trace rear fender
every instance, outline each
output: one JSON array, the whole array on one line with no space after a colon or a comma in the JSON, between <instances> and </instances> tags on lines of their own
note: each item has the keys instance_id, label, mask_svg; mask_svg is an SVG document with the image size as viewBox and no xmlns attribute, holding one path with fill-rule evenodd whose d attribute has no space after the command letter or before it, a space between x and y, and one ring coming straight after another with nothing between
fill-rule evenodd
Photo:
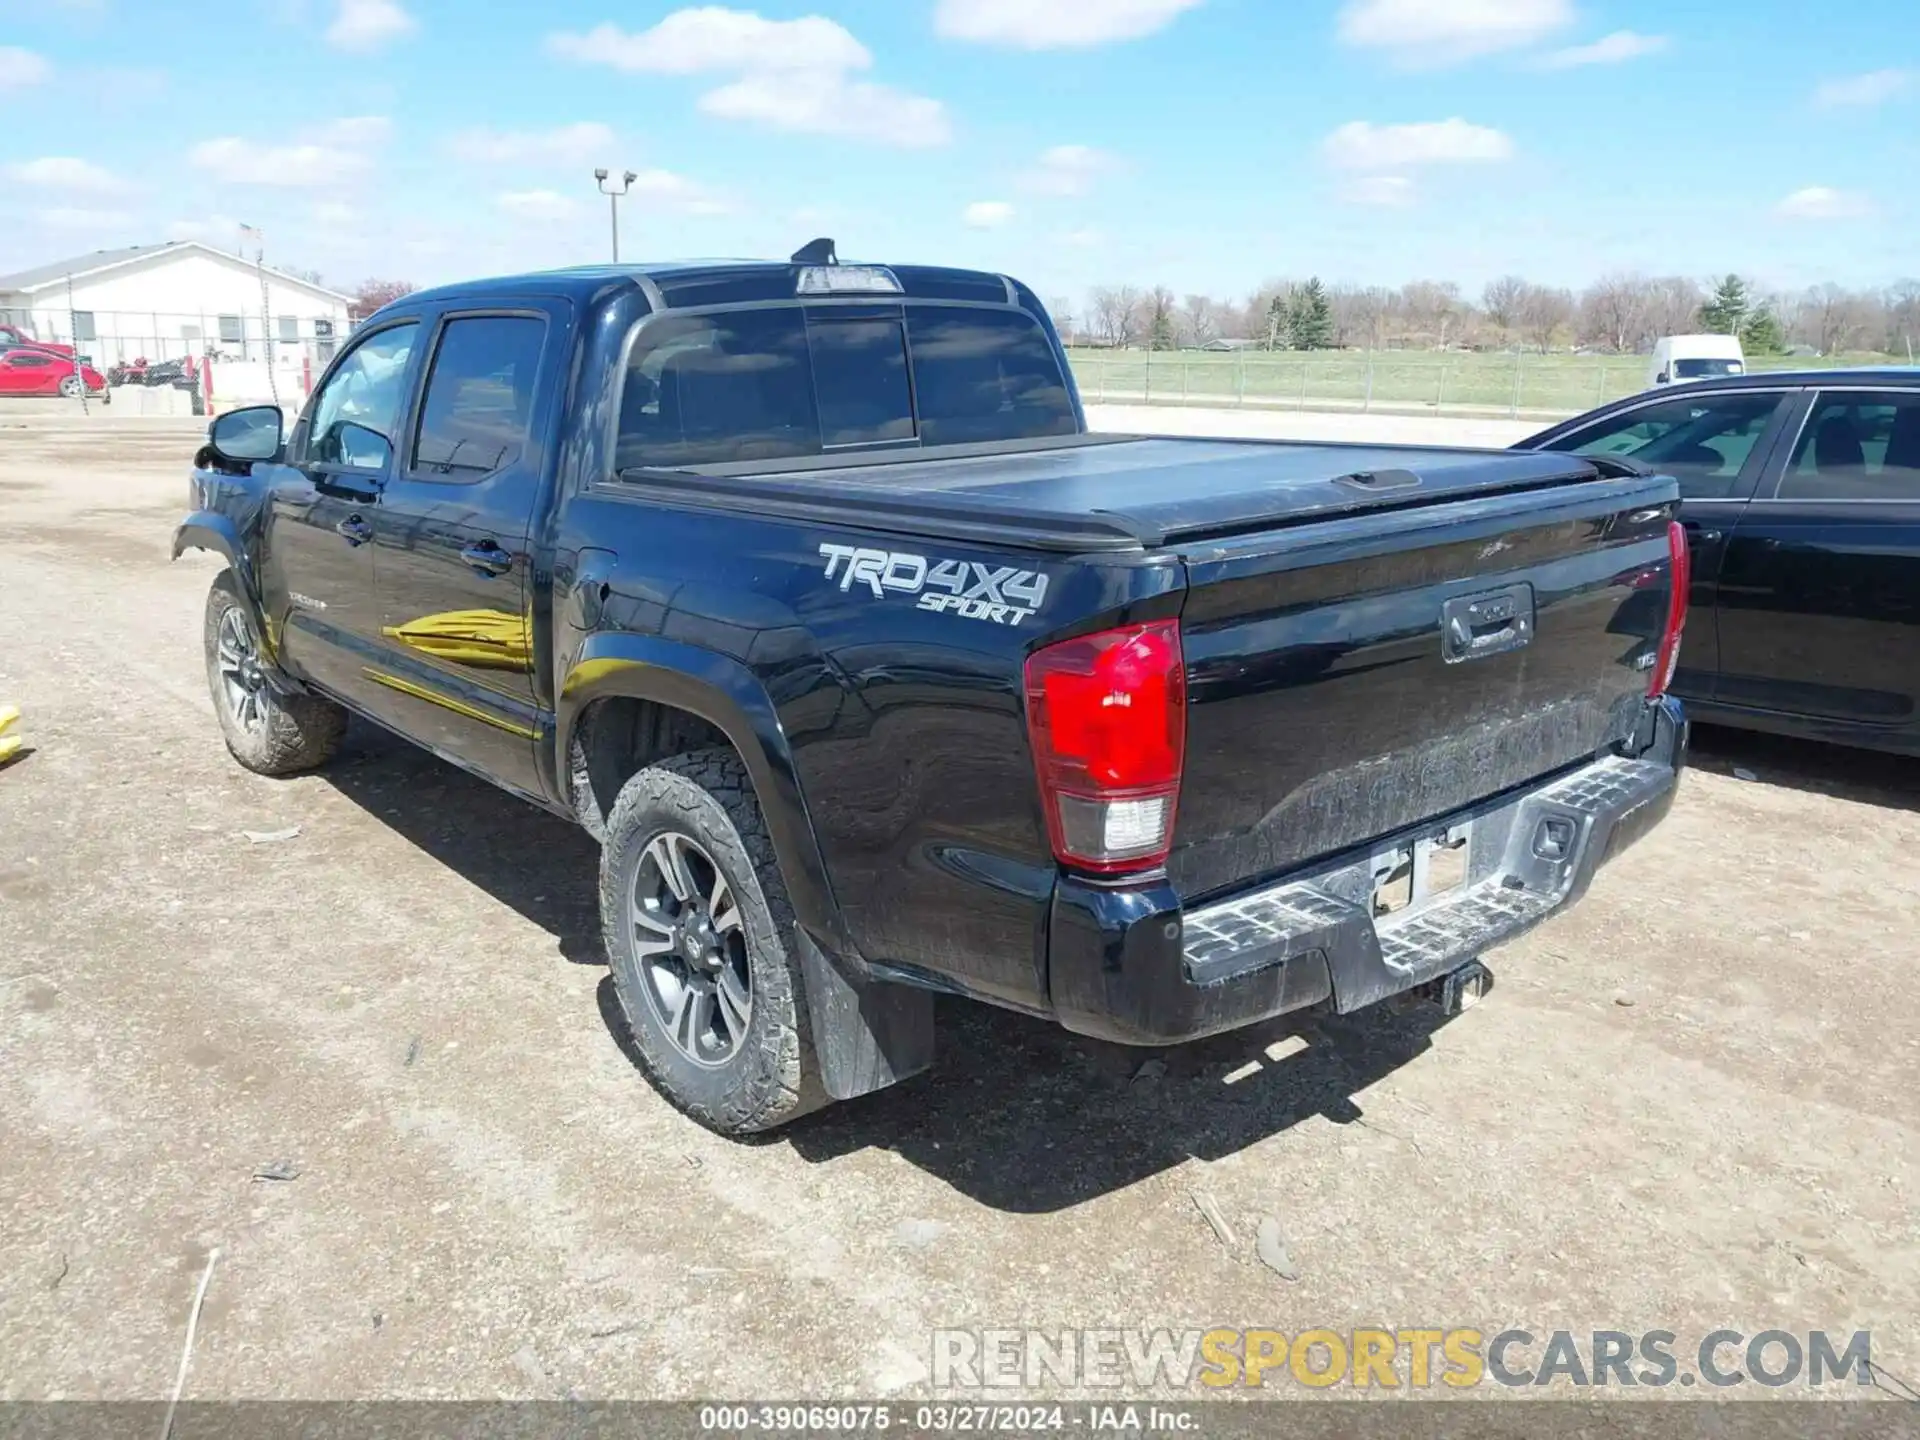
<instances>
[{"instance_id":1,"label":"rear fender","mask_svg":"<svg viewBox=\"0 0 1920 1440\"><path fill-rule=\"evenodd\" d=\"M619 633L589 635L560 687L556 715L556 766L569 808L576 806L575 780L567 760L581 715L596 701L625 697L670 706L702 718L721 731L740 754L752 779L798 920L842 956L856 954L833 895L794 768L791 752L774 706L756 676L736 659L659 636Z\"/></svg>"},{"instance_id":2,"label":"rear fender","mask_svg":"<svg viewBox=\"0 0 1920 1440\"><path fill-rule=\"evenodd\" d=\"M810 1030L823 1086L833 1099L845 1099L890 1085L931 1065L934 1045L933 996L927 991L873 979L844 925L828 879L778 714L760 682L742 663L711 651L655 636L607 632L588 637L560 687L556 718L556 767L570 807L576 807L573 767L567 762L579 717L599 699L630 698L671 706L702 718L722 732L741 756L752 779L799 925L795 940L804 980Z\"/></svg>"}]
</instances>

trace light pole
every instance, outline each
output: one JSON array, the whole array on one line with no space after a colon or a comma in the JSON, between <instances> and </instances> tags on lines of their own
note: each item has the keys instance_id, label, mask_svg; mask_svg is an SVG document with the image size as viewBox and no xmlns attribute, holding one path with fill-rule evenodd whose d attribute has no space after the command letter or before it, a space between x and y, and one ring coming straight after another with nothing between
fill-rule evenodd
<instances>
[{"instance_id":1,"label":"light pole","mask_svg":"<svg viewBox=\"0 0 1920 1440\"><path fill-rule=\"evenodd\" d=\"M618 200L628 192L632 183L637 177L636 172L623 171L617 188L609 188L610 171L601 167L593 172L600 192L609 197L611 214L612 258L615 264L619 260Z\"/></svg>"}]
</instances>

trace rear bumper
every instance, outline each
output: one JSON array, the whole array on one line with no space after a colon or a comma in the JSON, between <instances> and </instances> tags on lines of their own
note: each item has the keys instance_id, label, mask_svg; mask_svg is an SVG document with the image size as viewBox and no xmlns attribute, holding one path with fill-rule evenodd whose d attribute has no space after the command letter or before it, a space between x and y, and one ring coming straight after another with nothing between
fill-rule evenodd
<instances>
[{"instance_id":1,"label":"rear bumper","mask_svg":"<svg viewBox=\"0 0 1920 1440\"><path fill-rule=\"evenodd\" d=\"M1325 1002L1344 1014L1430 981L1540 922L1584 893L1599 868L1650 830L1670 809L1685 760L1686 724L1680 704L1668 698L1649 708L1632 757L1609 756L1274 882L1185 911L1169 885L1113 889L1074 879L1058 885L1050 924L1049 989L1055 1015L1070 1030L1125 1043L1156 1045L1189 1040ZM1402 844L1470 827L1470 866L1463 882L1429 902L1377 920L1371 910L1378 857Z\"/></svg>"}]
</instances>

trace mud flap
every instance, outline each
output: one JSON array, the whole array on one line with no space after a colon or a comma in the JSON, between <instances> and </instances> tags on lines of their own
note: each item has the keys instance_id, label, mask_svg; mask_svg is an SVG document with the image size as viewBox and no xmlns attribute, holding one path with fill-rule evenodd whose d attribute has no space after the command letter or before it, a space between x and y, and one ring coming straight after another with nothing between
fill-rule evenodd
<instances>
[{"instance_id":1,"label":"mud flap","mask_svg":"<svg viewBox=\"0 0 1920 1440\"><path fill-rule=\"evenodd\" d=\"M823 953L803 928L795 927L807 990L806 998L815 1053L820 1065L823 1089L837 1101L882 1089L931 1067L934 1053L934 994L923 989L878 981L854 983Z\"/></svg>"}]
</instances>

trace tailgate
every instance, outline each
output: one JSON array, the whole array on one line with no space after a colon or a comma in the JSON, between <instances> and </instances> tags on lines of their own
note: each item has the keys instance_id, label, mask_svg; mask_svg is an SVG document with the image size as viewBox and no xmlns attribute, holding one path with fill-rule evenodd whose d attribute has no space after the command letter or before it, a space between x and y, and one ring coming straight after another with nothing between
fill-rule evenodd
<instances>
[{"instance_id":1,"label":"tailgate","mask_svg":"<svg viewBox=\"0 0 1920 1440\"><path fill-rule=\"evenodd\" d=\"M1628 734L1640 711L1667 607L1672 480L1638 477L1575 479L1547 488L1373 511L1182 548L1191 588L1180 618L1189 689L1188 745L1169 877L1188 903L1415 826L1595 755Z\"/></svg>"}]
</instances>

